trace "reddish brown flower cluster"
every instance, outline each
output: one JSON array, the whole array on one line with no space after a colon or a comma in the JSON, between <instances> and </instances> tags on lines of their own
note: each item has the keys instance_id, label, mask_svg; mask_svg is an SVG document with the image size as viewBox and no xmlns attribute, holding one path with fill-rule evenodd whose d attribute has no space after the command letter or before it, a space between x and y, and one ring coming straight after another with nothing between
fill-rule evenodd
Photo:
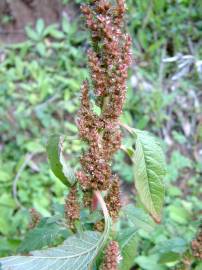
<instances>
[{"instance_id":1,"label":"reddish brown flower cluster","mask_svg":"<svg viewBox=\"0 0 202 270\"><path fill-rule=\"evenodd\" d=\"M115 220L118 217L120 208L121 208L120 195L120 189L119 178L116 176L113 181L106 197L105 201L111 217Z\"/></svg>"},{"instance_id":2,"label":"reddish brown flower cluster","mask_svg":"<svg viewBox=\"0 0 202 270\"><path fill-rule=\"evenodd\" d=\"M102 220L97 222L96 222L94 226L94 228L96 231L103 232L105 227L105 225L104 220Z\"/></svg>"},{"instance_id":3,"label":"reddish brown flower cluster","mask_svg":"<svg viewBox=\"0 0 202 270\"><path fill-rule=\"evenodd\" d=\"M36 227L39 223L41 219L41 215L38 213L36 209L32 208L29 210L31 217L31 223L29 225L29 229L32 229Z\"/></svg>"},{"instance_id":4,"label":"reddish brown flower cluster","mask_svg":"<svg viewBox=\"0 0 202 270\"><path fill-rule=\"evenodd\" d=\"M108 246L106 250L105 256L103 264L101 268L103 270L118 270L118 265L121 258L120 255L119 246L117 242L115 241L111 241Z\"/></svg>"},{"instance_id":5,"label":"reddish brown flower cluster","mask_svg":"<svg viewBox=\"0 0 202 270\"><path fill-rule=\"evenodd\" d=\"M77 188L78 187L74 186L70 189L69 193L66 198L65 203L65 217L67 221L69 228L74 229L75 227L75 221L79 219L80 217L80 206L78 200L78 193Z\"/></svg>"},{"instance_id":6,"label":"reddish brown flower cluster","mask_svg":"<svg viewBox=\"0 0 202 270\"><path fill-rule=\"evenodd\" d=\"M195 238L192 242L192 250L194 257L198 258L198 259L202 260L202 225L199 230L199 232L196 238L196 240Z\"/></svg>"},{"instance_id":7,"label":"reddish brown flower cluster","mask_svg":"<svg viewBox=\"0 0 202 270\"><path fill-rule=\"evenodd\" d=\"M83 203L84 207L88 208L92 208L92 199L93 195L92 191L88 190L86 191L84 191L83 194Z\"/></svg>"},{"instance_id":8,"label":"reddish brown flower cluster","mask_svg":"<svg viewBox=\"0 0 202 270\"><path fill-rule=\"evenodd\" d=\"M125 99L126 87L127 71L131 61L131 55L130 51L131 43L131 39L128 35L123 33L123 18L125 10L125 5L124 0L117 0L116 5L113 5L106 0L94 0L91 5L83 5L81 9L86 18L87 27L91 30L93 49L88 50L89 67L91 71L91 75L94 91L96 104L101 108L101 115L94 113L90 103L89 95L90 87L87 81L84 82L82 87L81 108L79 114L78 126L81 139L86 140L89 145L88 151L81 158L82 171L77 172L76 176L84 190L107 190L114 177L111 171L111 160L114 153L120 148L121 142L121 133L119 127L119 117L122 112L123 104ZM120 204L119 202L117 210L113 209L114 213L118 211ZM119 197L118 187L116 191Z\"/></svg>"}]
</instances>

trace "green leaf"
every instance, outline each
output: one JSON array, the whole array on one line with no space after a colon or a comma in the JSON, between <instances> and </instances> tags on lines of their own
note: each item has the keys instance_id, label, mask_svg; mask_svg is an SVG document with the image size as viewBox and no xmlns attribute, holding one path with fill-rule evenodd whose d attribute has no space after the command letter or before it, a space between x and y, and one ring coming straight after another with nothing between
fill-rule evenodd
<instances>
[{"instance_id":1,"label":"green leaf","mask_svg":"<svg viewBox=\"0 0 202 270\"><path fill-rule=\"evenodd\" d=\"M168 207L169 211L169 215L171 219L180 224L188 224L190 221L190 215L188 211L182 206L171 205Z\"/></svg>"},{"instance_id":2,"label":"green leaf","mask_svg":"<svg viewBox=\"0 0 202 270\"><path fill-rule=\"evenodd\" d=\"M26 150L32 153L43 153L45 151L44 147L40 142L32 140L33 141L29 141L23 146L27 149Z\"/></svg>"},{"instance_id":3,"label":"green leaf","mask_svg":"<svg viewBox=\"0 0 202 270\"><path fill-rule=\"evenodd\" d=\"M44 20L42 19L38 19L36 23L36 29L37 33L41 36L45 27Z\"/></svg>"},{"instance_id":4,"label":"green leaf","mask_svg":"<svg viewBox=\"0 0 202 270\"><path fill-rule=\"evenodd\" d=\"M164 266L160 265L158 262L158 255L156 254L151 254L153 255L142 256L138 256L135 260L135 261L140 267L140 269L145 270L152 270L150 269L155 270L153 269L158 270L165 270Z\"/></svg>"},{"instance_id":5,"label":"green leaf","mask_svg":"<svg viewBox=\"0 0 202 270\"><path fill-rule=\"evenodd\" d=\"M138 34L138 39L140 43L143 48L143 49L147 49L148 44L147 39L147 32L146 34L145 30L139 29Z\"/></svg>"},{"instance_id":6,"label":"green leaf","mask_svg":"<svg viewBox=\"0 0 202 270\"><path fill-rule=\"evenodd\" d=\"M163 204L164 196L164 187L162 182L166 172L165 165L165 160L163 152L160 145L154 137L147 132L134 129L134 133L137 135L136 141L135 154L133 159L134 163L134 167L135 185L139 195L141 202L157 223L159 223Z\"/></svg>"},{"instance_id":7,"label":"green leaf","mask_svg":"<svg viewBox=\"0 0 202 270\"><path fill-rule=\"evenodd\" d=\"M91 267L94 260L97 255L102 248L106 241L109 237L110 227L111 224L109 214L105 204L99 192L96 193L99 195L96 195L102 207L104 215L105 221L105 229L103 234L93 231L87 231L83 233L77 234L68 238L63 244L57 247L39 251L34 251L29 254L32 256L14 256L3 258L0 261L1 270L42 270L54 270L58 269L63 270L87 270Z\"/></svg>"},{"instance_id":8,"label":"green leaf","mask_svg":"<svg viewBox=\"0 0 202 270\"><path fill-rule=\"evenodd\" d=\"M45 56L46 54L46 47L44 43L40 42L36 45L37 52L42 56Z\"/></svg>"},{"instance_id":9,"label":"green leaf","mask_svg":"<svg viewBox=\"0 0 202 270\"><path fill-rule=\"evenodd\" d=\"M154 8L158 14L159 13L162 11L166 4L166 1L164 0L154 0Z\"/></svg>"},{"instance_id":10,"label":"green leaf","mask_svg":"<svg viewBox=\"0 0 202 270\"><path fill-rule=\"evenodd\" d=\"M27 270L35 268L35 269L52 270L61 269L70 270L74 269L75 270L87 270L90 263L92 262L96 255L100 240L100 234L96 232L90 232L90 231L82 234L69 237L62 245L58 247L45 250L31 252L31 256L13 256L1 259L2 270Z\"/></svg>"},{"instance_id":11,"label":"green leaf","mask_svg":"<svg viewBox=\"0 0 202 270\"><path fill-rule=\"evenodd\" d=\"M175 237L168 240L165 240L158 243L158 245L154 250L161 254L171 252L182 254L186 251L187 247L187 243L183 238L177 237Z\"/></svg>"},{"instance_id":12,"label":"green leaf","mask_svg":"<svg viewBox=\"0 0 202 270\"><path fill-rule=\"evenodd\" d=\"M137 245L137 229L131 228L124 230L123 231L120 236L120 239L118 240L120 244L122 258L120 268L122 270L126 270L130 269L133 265L134 263Z\"/></svg>"},{"instance_id":13,"label":"green leaf","mask_svg":"<svg viewBox=\"0 0 202 270\"><path fill-rule=\"evenodd\" d=\"M163 264L173 262L179 261L181 258L181 257L178 253L172 252L168 252L166 253L165 253L161 255L159 261L157 261L161 264Z\"/></svg>"},{"instance_id":14,"label":"green leaf","mask_svg":"<svg viewBox=\"0 0 202 270\"><path fill-rule=\"evenodd\" d=\"M198 270L202 269L202 262L200 262L196 267L194 270Z\"/></svg>"},{"instance_id":15,"label":"green leaf","mask_svg":"<svg viewBox=\"0 0 202 270\"><path fill-rule=\"evenodd\" d=\"M11 251L13 252L17 248L20 243L20 240L18 239L11 239L4 237L0 237L0 256L4 254L6 255L10 253Z\"/></svg>"},{"instance_id":16,"label":"green leaf","mask_svg":"<svg viewBox=\"0 0 202 270\"><path fill-rule=\"evenodd\" d=\"M69 34L69 33L71 30L71 25L69 21L67 16L65 15L63 15L62 20L62 30L63 30L65 34Z\"/></svg>"},{"instance_id":17,"label":"green leaf","mask_svg":"<svg viewBox=\"0 0 202 270\"><path fill-rule=\"evenodd\" d=\"M127 155L131 158L134 156L135 152L132 148L133 147L127 147L124 145L122 145L121 148Z\"/></svg>"},{"instance_id":18,"label":"green leaf","mask_svg":"<svg viewBox=\"0 0 202 270\"><path fill-rule=\"evenodd\" d=\"M73 133L77 133L78 131L77 126L73 124L70 122L66 122L66 124L65 124L67 129Z\"/></svg>"},{"instance_id":19,"label":"green leaf","mask_svg":"<svg viewBox=\"0 0 202 270\"><path fill-rule=\"evenodd\" d=\"M49 32L49 36L50 36L56 39L63 39L65 37L63 32L60 31L56 29L51 29Z\"/></svg>"},{"instance_id":20,"label":"green leaf","mask_svg":"<svg viewBox=\"0 0 202 270\"><path fill-rule=\"evenodd\" d=\"M5 182L9 181L10 177L9 173L2 170L0 170L0 182Z\"/></svg>"},{"instance_id":21,"label":"green leaf","mask_svg":"<svg viewBox=\"0 0 202 270\"><path fill-rule=\"evenodd\" d=\"M64 241L64 236L68 234L67 230L63 228L63 229L58 226L59 225L53 224L49 224L48 226L40 227L35 228L27 233L24 240L22 241L18 250L21 253L26 253L32 251L32 250L41 249L44 247L52 245L58 240L63 238Z\"/></svg>"},{"instance_id":22,"label":"green leaf","mask_svg":"<svg viewBox=\"0 0 202 270\"><path fill-rule=\"evenodd\" d=\"M126 229L122 229L119 238L118 236L118 241L120 244L121 249L121 253L123 258L120 269L122 270L126 270L130 269L133 265L134 263L138 239L137 233L139 229L142 229L147 231L150 232L153 230L154 226L154 222L148 214L146 213L141 209L137 208L134 205L130 204L125 207L122 210L123 215L127 217L127 223L132 227L130 227Z\"/></svg>"},{"instance_id":23,"label":"green leaf","mask_svg":"<svg viewBox=\"0 0 202 270\"><path fill-rule=\"evenodd\" d=\"M148 214L145 213L142 209L138 208L131 204L130 204L123 208L123 212L129 220L133 223L134 227L132 228L138 229L142 229L149 232L153 231L154 227L154 223L153 221Z\"/></svg>"},{"instance_id":24,"label":"green leaf","mask_svg":"<svg viewBox=\"0 0 202 270\"><path fill-rule=\"evenodd\" d=\"M47 145L47 152L50 165L52 170L56 177L60 179L65 185L70 186L74 185L76 181L73 170L68 166L64 159L62 152L62 143L64 139L64 137L57 134L54 134L49 137Z\"/></svg>"},{"instance_id":25,"label":"green leaf","mask_svg":"<svg viewBox=\"0 0 202 270\"><path fill-rule=\"evenodd\" d=\"M27 26L25 29L27 35L30 39L34 41L38 41L39 40L39 36L38 36L37 32L34 31L31 27Z\"/></svg>"}]
</instances>

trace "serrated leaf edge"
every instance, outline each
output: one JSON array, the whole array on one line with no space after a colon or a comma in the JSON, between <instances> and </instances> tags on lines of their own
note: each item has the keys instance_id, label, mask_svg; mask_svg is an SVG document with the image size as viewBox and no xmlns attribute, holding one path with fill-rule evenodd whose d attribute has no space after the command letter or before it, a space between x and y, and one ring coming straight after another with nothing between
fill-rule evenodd
<instances>
[{"instance_id":1,"label":"serrated leaf edge","mask_svg":"<svg viewBox=\"0 0 202 270\"><path fill-rule=\"evenodd\" d=\"M143 158L145 169L145 171L147 175L147 179L149 179L148 174L147 162L146 162L144 153L145 153L144 149L143 144L142 142L139 134L142 132L143 133L145 132L146 135L150 136L150 137L157 146L162 153L162 151L161 147L157 140L153 137L153 135L148 133L148 135L146 131L136 130L138 129L132 129L134 133L137 137L136 138L136 148L133 160L134 164L134 166L138 166L135 161L137 157L138 153L137 148L138 145L141 149L143 154L142 160ZM145 205L140 196L140 198L143 204L146 208L155 221L156 223L160 223L161 221L160 215L157 211L154 205L152 197L150 192L149 194L150 200L152 203L150 210L147 205ZM151 192L151 190L149 183L147 184L148 188ZM156 173L152 171L154 174ZM152 161L156 162L155 160ZM163 154L162 157L163 159ZM163 182L162 185L163 187ZM164 197L164 194L163 195Z\"/></svg>"}]
</instances>

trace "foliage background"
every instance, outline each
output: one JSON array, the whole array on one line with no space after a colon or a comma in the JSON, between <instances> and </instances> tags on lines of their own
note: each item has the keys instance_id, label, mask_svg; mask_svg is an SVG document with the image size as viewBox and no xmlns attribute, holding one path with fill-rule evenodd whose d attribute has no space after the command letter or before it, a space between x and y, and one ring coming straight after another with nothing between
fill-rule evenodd
<instances>
[{"instance_id":1,"label":"foliage background","mask_svg":"<svg viewBox=\"0 0 202 270\"><path fill-rule=\"evenodd\" d=\"M0 147L1 151L0 164L0 255L3 256L15 253L28 228L29 218L28 208L35 207L43 216L48 216L59 209L67 191L51 172L46 158L45 145L48 134L55 132L60 132L72 138L66 144L66 157L74 167L82 145L77 141L72 140L76 135L76 113L79 107L79 94L81 82L88 76L86 50L89 45L82 18L79 15L79 0L64 1L60 2L60 12L57 19L49 20L42 14L24 25L25 33L15 29L20 16L13 13L12 4L8 10L0 7ZM201 269L202 265L195 259L189 267L190 242L195 236L200 222L202 207L200 202L202 187L202 116L201 112L202 90L202 70L201 66L202 54L202 4L200 0L128 0L127 27L133 38L133 47L134 59L128 82L128 94L122 121L134 127L150 131L160 137L167 156L168 172L165 180L166 194L162 225L157 225L153 232L140 231L139 245L134 261L134 269L156 270L167 269ZM114 169L122 178L122 195L124 203L136 201L135 191L133 187L133 174L132 165L124 153L120 152L115 156ZM178 55L178 61L166 62L162 60ZM17 5L41 1L16 1ZM193 58L182 58L188 55ZM13 37L13 30L17 31ZM128 143L124 137L124 143Z\"/></svg>"}]
</instances>

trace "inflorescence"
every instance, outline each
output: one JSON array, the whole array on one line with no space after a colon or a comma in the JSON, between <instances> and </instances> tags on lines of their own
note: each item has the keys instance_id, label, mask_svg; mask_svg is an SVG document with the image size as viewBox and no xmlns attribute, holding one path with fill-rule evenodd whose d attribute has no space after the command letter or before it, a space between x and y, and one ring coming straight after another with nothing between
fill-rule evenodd
<instances>
[{"instance_id":1,"label":"inflorescence","mask_svg":"<svg viewBox=\"0 0 202 270\"><path fill-rule=\"evenodd\" d=\"M116 270L118 269L118 265L121 259L119 248L119 246L117 242L115 241L111 241L108 246L106 250L105 257L103 264L101 268L101 270Z\"/></svg>"},{"instance_id":2,"label":"inflorescence","mask_svg":"<svg viewBox=\"0 0 202 270\"><path fill-rule=\"evenodd\" d=\"M97 190L106 192L105 201L110 215L114 221L118 216L121 205L120 200L120 189L119 178L112 173L111 166L112 158L116 151L120 149L122 136L119 124L119 118L122 112L126 94L126 84L128 69L131 62L131 39L129 35L124 33L124 22L125 4L124 0L116 0L116 4L112 4L107 0L94 0L88 5L82 5L81 9L85 17L87 27L90 31L92 43L92 48L88 50L88 62L91 75L91 82L84 80L81 90L81 106L79 111L77 124L79 131L80 138L87 143L89 149L80 157L81 169L76 172L76 177L83 192L83 206L95 211L96 207L96 199L93 195L93 191ZM74 222L79 219L80 214L76 188L76 184L70 191L66 199L65 212L68 223L70 228L74 229ZM90 95L93 97L95 103L100 109L100 115L94 112ZM97 230L103 230L103 220L99 224L94 225L100 228Z\"/></svg>"},{"instance_id":3,"label":"inflorescence","mask_svg":"<svg viewBox=\"0 0 202 270\"><path fill-rule=\"evenodd\" d=\"M33 229L34 228L38 225L41 220L41 216L35 208L31 208L29 211L31 217L31 221L29 225L29 229Z\"/></svg>"},{"instance_id":4,"label":"inflorescence","mask_svg":"<svg viewBox=\"0 0 202 270\"><path fill-rule=\"evenodd\" d=\"M81 139L87 142L89 146L87 151L80 159L82 170L77 172L76 176L81 186L84 191L91 191L96 190L105 191L110 190L114 196L107 196L107 203L109 210L113 217L117 217L120 206L120 195L118 182L118 177L114 175L111 170L111 160L114 154L121 146L121 133L119 125L119 116L121 115L126 93L126 83L128 68L131 62L131 37L123 32L124 23L123 23L125 8L124 0L117 0L116 5L113 5L106 0L94 0L90 5L82 5L81 9L86 19L87 26L91 33L92 45L92 49L88 49L88 59L92 82L92 87L88 81L84 81L81 91L81 107L79 113L78 126ZM95 102L100 108L100 115L96 114L93 110L89 95L91 88L93 88Z\"/></svg>"}]
</instances>

